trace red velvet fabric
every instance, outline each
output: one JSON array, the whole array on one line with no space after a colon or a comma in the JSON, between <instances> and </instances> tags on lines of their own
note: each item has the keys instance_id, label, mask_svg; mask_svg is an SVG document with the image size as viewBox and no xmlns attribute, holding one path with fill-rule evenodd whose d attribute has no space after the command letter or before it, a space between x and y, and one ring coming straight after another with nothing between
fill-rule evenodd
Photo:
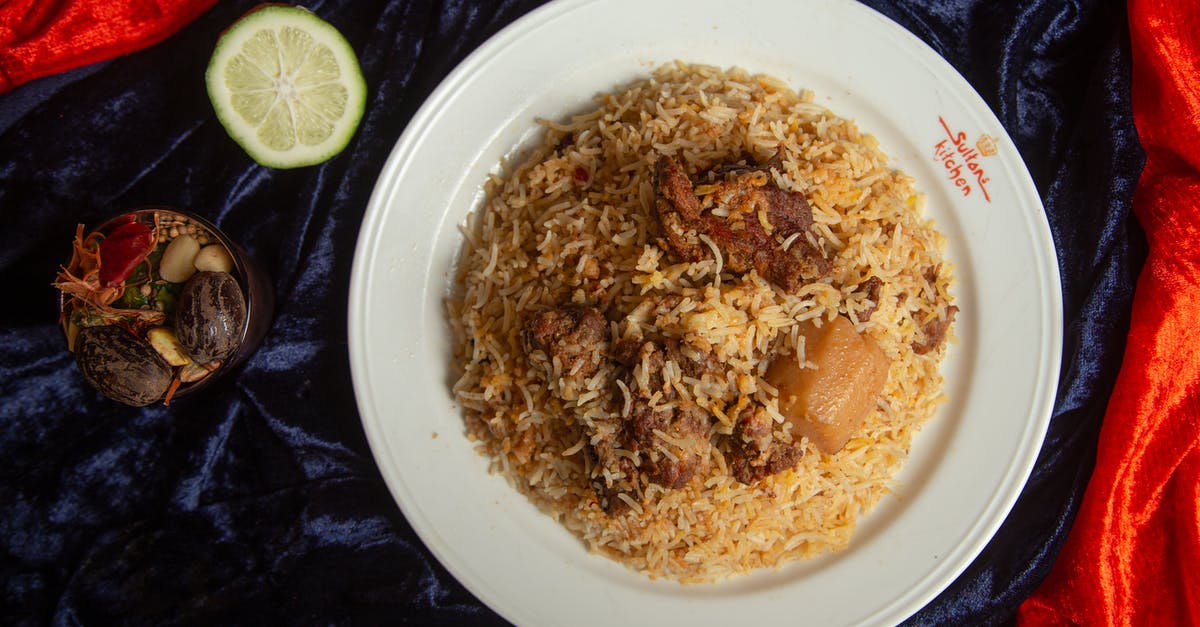
<instances>
[{"instance_id":1,"label":"red velvet fabric","mask_svg":"<svg viewBox=\"0 0 1200 627\"><path fill-rule=\"evenodd\" d=\"M214 4L214 0L0 0L0 94L33 79L125 54L162 41Z\"/></svg>"},{"instance_id":2,"label":"red velvet fabric","mask_svg":"<svg viewBox=\"0 0 1200 627\"><path fill-rule=\"evenodd\" d=\"M1148 158L1134 197L1134 211L1147 236L1150 252L1137 286L1125 358L1102 427L1095 470L1070 535L1048 578L1020 608L1021 625L1200 625L1200 209L1200 2L1171 0L1135 0L1128 6L1133 57L1133 105L1135 124Z\"/></svg>"}]
</instances>

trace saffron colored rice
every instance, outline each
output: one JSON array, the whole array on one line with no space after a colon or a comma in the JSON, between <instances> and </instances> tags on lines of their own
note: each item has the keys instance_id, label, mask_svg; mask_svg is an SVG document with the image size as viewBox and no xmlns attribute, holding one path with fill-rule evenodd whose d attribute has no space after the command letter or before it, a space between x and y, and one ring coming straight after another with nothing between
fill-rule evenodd
<instances>
[{"instance_id":1,"label":"saffron colored rice","mask_svg":"<svg viewBox=\"0 0 1200 627\"><path fill-rule=\"evenodd\" d=\"M775 78L676 62L658 69L651 77L597 98L597 107L564 123L543 120L544 138L525 162L488 180L485 204L467 219L456 285L447 304L456 339L454 394L464 409L467 434L491 460L492 468L594 550L648 575L688 582L711 581L846 547L860 517L878 503L907 456L913 436L940 403L942 378L938 370L949 342L923 355L913 353L927 321L950 316L952 268L942 257L946 240L922 214L924 201L908 175L890 168L875 139ZM536 312L570 303L594 305L603 294L611 298L609 316L614 336L669 335L708 344L729 370L725 380L695 380L670 367L665 375L682 395L713 415L709 467L677 491L649 485L642 500L631 499L611 517L602 510L589 483L590 463L584 449L594 419L621 413L621 393L614 393L612 366L604 366L581 386L564 386L562 379L530 363L519 339L523 323ZM658 242L653 171L659 154L673 155L690 175L749 155L763 163L783 148L783 171L771 174L779 187L804 193L813 209L816 239L834 260L833 272L790 296L753 272L739 277L723 271L719 253L696 263L680 263ZM774 358L805 360L799 322L846 314L892 361L884 392L862 428L839 453L824 456L806 441L799 466L747 487L729 476L721 443L732 430L736 403L757 400L779 421L776 392L762 378ZM857 315L874 306L859 287L871 275L882 280L877 310L865 321ZM670 293L684 297L669 312L656 314L652 305Z\"/></svg>"}]
</instances>

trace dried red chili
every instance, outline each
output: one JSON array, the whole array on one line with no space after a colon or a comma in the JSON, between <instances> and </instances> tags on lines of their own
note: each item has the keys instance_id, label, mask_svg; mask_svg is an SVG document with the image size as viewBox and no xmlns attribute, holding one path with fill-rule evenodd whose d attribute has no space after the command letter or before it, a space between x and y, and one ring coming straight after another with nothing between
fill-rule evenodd
<instances>
[{"instance_id":1,"label":"dried red chili","mask_svg":"<svg viewBox=\"0 0 1200 627\"><path fill-rule=\"evenodd\" d=\"M155 238L153 230L148 226L140 222L128 222L117 227L102 240L99 247L99 256L100 262L99 277L102 287L119 287L145 259L154 248Z\"/></svg>"}]
</instances>

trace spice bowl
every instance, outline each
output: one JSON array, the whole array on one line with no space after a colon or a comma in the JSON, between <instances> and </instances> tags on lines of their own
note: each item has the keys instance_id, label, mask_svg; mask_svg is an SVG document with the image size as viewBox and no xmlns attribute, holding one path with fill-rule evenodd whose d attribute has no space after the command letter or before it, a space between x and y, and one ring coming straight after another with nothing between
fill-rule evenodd
<instances>
[{"instance_id":1,"label":"spice bowl","mask_svg":"<svg viewBox=\"0 0 1200 627\"><path fill-rule=\"evenodd\" d=\"M158 205L135 208L112 218L90 231L78 225L71 260L60 270L55 286L60 290L60 320L67 343L85 380L107 397L135 407L174 400L199 391L245 361L254 352L271 324L274 306L273 288L264 272L231 237L203 217L176 207Z\"/></svg>"}]
</instances>

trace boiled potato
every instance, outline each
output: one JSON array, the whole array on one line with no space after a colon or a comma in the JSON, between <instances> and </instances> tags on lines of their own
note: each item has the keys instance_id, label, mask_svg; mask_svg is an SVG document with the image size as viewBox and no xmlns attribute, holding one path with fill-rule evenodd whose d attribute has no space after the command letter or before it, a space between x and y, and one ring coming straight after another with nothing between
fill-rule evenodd
<instances>
[{"instance_id":1,"label":"boiled potato","mask_svg":"<svg viewBox=\"0 0 1200 627\"><path fill-rule=\"evenodd\" d=\"M874 407L886 381L890 362L872 339L859 334L847 318L839 315L832 321L826 321L819 327L810 322L804 324L806 361L814 363L816 368L800 368L793 356L782 356L774 360L766 374L766 381L779 390L779 411L788 421L794 438L807 437L822 453L831 454L839 451L861 426L869 412Z\"/></svg>"}]
</instances>

